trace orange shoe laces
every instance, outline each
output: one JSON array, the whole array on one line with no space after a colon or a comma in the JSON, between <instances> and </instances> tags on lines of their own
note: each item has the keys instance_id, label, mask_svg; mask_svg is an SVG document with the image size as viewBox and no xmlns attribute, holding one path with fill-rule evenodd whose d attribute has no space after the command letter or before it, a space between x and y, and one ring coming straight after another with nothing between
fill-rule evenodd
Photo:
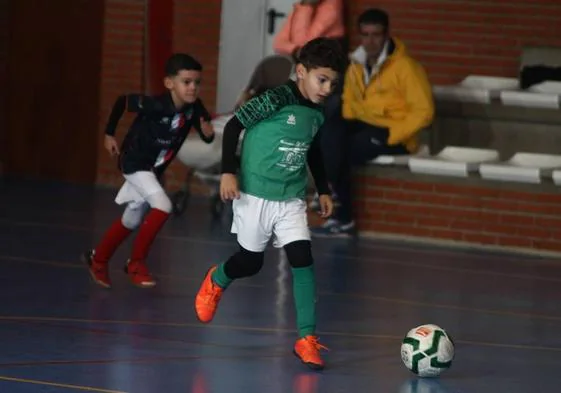
<instances>
[{"instance_id":1,"label":"orange shoe laces","mask_svg":"<svg viewBox=\"0 0 561 393\"><path fill-rule=\"evenodd\" d=\"M316 350L318 351L323 349L324 350L329 351L329 349L325 346L319 343L319 338L316 336L306 336L304 339Z\"/></svg>"},{"instance_id":2,"label":"orange shoe laces","mask_svg":"<svg viewBox=\"0 0 561 393\"><path fill-rule=\"evenodd\" d=\"M220 299L222 294L222 290L218 285L214 284L211 279L211 284L209 289L205 290L203 296L202 295L202 300L205 304L210 305L208 304L215 305Z\"/></svg>"}]
</instances>

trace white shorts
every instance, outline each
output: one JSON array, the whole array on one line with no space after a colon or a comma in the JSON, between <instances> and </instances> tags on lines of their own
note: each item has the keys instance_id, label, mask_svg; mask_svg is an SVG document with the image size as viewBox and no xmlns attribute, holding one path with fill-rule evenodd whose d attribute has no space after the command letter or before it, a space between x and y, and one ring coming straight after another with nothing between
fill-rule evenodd
<instances>
[{"instance_id":1,"label":"white shorts","mask_svg":"<svg viewBox=\"0 0 561 393\"><path fill-rule=\"evenodd\" d=\"M147 198L158 193L166 193L153 172L149 171L140 171L130 174L124 175L126 180L120 189L115 199L115 202L120 205L127 204L132 208L137 208L147 203Z\"/></svg>"},{"instance_id":2,"label":"white shorts","mask_svg":"<svg viewBox=\"0 0 561 393\"><path fill-rule=\"evenodd\" d=\"M274 236L274 247L280 248L292 242L311 239L306 214L307 207L305 201L300 199L293 199L285 201L271 201L243 193L239 193L241 198L233 201L233 220L231 232L237 234L238 243L244 248L253 252L260 252L264 251L270 239Z\"/></svg>"}]
</instances>

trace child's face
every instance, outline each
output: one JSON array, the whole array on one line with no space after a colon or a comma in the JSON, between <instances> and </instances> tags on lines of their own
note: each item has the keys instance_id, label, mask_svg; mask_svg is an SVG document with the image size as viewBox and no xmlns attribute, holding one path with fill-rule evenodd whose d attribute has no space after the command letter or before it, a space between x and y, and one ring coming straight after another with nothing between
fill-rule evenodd
<instances>
[{"instance_id":1,"label":"child's face","mask_svg":"<svg viewBox=\"0 0 561 393\"><path fill-rule=\"evenodd\" d=\"M298 85L304 97L317 104L322 103L333 91L338 80L338 73L330 68L315 68L307 70L302 64L298 64L296 69L298 80Z\"/></svg>"},{"instance_id":2,"label":"child's face","mask_svg":"<svg viewBox=\"0 0 561 393\"><path fill-rule=\"evenodd\" d=\"M165 85L168 90L170 90L172 97L176 106L180 106L195 102L198 97L201 80L201 72L193 70L181 70L177 75L165 78Z\"/></svg>"}]
</instances>

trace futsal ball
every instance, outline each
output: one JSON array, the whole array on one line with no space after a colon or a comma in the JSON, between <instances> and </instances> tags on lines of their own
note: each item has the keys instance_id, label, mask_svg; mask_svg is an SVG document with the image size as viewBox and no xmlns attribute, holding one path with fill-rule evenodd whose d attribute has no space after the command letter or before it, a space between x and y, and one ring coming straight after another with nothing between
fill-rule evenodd
<instances>
[{"instance_id":1,"label":"futsal ball","mask_svg":"<svg viewBox=\"0 0 561 393\"><path fill-rule=\"evenodd\" d=\"M436 377L451 366L455 352L454 344L452 340L445 330L438 326L433 324L425 324L417 327L409 331L402 341L401 350L401 357L404 364L410 371L421 377Z\"/></svg>"}]
</instances>

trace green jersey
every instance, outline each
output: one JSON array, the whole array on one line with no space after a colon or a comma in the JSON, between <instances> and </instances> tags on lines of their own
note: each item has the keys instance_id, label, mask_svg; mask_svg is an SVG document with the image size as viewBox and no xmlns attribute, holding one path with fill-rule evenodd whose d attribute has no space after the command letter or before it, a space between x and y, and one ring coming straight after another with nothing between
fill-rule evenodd
<instances>
[{"instance_id":1,"label":"green jersey","mask_svg":"<svg viewBox=\"0 0 561 393\"><path fill-rule=\"evenodd\" d=\"M253 98L234 113L246 130L242 144L240 176L240 190L245 193L268 200L282 201L294 198L305 198L307 185L307 153L324 119L322 108L303 97L294 82L290 81L285 84L267 91L261 95Z\"/></svg>"}]
</instances>

